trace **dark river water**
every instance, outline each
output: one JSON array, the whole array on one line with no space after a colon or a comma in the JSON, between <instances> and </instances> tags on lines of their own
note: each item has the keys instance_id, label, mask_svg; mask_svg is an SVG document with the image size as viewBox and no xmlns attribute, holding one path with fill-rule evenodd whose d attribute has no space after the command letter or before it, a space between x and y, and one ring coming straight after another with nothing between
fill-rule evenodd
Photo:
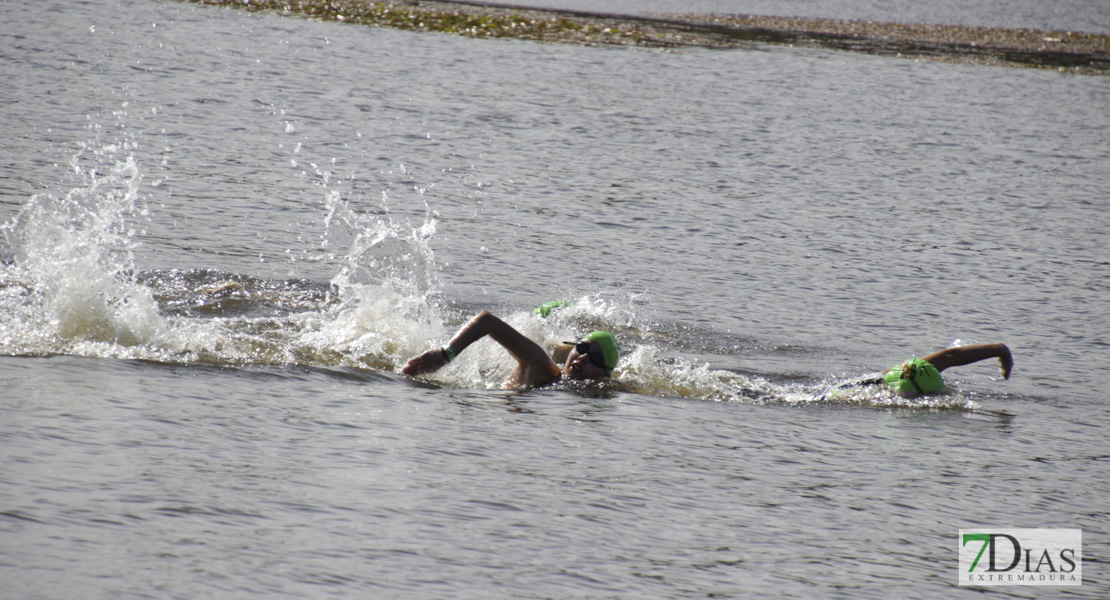
<instances>
[{"instance_id":1,"label":"dark river water","mask_svg":"<svg viewBox=\"0 0 1110 600\"><path fill-rule=\"evenodd\" d=\"M0 588L5 598L893 598L982 597L983 589L957 586L960 528L1083 529L1083 586L989 588L991 597L1108 597L1108 427L1110 79L1037 70L966 66L771 46L732 51L589 48L408 33L174 3L49 1L0 4L0 385ZM472 314L487 307L545 346L603 328L618 336L624 352L613 381L516 392L498 389L513 361L492 341L478 342L442 371L414 380L398 373L408 357L444 343ZM1008 343L1016 366L1006 381L993 360L947 371L944 392L914 399L866 388L828 401L813 398L829 384L954 345ZM531 309L554 298L571 303L544 320Z\"/></svg>"}]
</instances>

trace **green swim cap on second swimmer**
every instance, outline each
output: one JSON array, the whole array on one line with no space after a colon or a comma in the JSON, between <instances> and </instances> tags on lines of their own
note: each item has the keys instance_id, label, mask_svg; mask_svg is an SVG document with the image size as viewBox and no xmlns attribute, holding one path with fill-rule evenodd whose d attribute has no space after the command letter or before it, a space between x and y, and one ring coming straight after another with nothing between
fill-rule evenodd
<instances>
[{"instance_id":1,"label":"green swim cap on second swimmer","mask_svg":"<svg viewBox=\"0 0 1110 600\"><path fill-rule=\"evenodd\" d=\"M911 359L902 364L895 366L884 375L884 382L896 391L912 394L917 393L924 394L939 391L945 385L940 373L932 364L922 359Z\"/></svg>"},{"instance_id":2,"label":"green swim cap on second swimmer","mask_svg":"<svg viewBox=\"0 0 1110 600\"><path fill-rule=\"evenodd\" d=\"M557 308L569 306L568 302L555 300L545 303L541 305L534 310L534 313L539 315L545 318L550 315L551 312Z\"/></svg>"},{"instance_id":3,"label":"green swim cap on second swimmer","mask_svg":"<svg viewBox=\"0 0 1110 600\"><path fill-rule=\"evenodd\" d=\"M612 371L618 363L620 356L620 348L614 336L610 333L606 331L595 331L583 337L584 340L596 341L601 348L604 356L607 369L607 374L611 375Z\"/></svg>"}]
</instances>

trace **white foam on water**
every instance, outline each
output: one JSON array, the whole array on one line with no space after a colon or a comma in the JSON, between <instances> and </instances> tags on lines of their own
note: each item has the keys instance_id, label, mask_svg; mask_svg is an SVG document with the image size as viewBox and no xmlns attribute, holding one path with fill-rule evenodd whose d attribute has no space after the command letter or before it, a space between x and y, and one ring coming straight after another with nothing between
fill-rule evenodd
<instances>
[{"instance_id":1,"label":"white foam on water","mask_svg":"<svg viewBox=\"0 0 1110 600\"><path fill-rule=\"evenodd\" d=\"M111 144L86 143L70 162L78 183L63 194L41 193L31 197L14 218L0 227L13 258L0 266L0 353L12 355L74 354L83 356L137 358L180 363L338 365L390 369L420 349L426 340L443 336L443 324L433 300L438 291L434 259L429 243L437 223L430 213L415 227L385 214L356 212L337 192L325 190L327 248L343 265L331 282L340 300L322 305L308 297L309 292L261 290L236 283L249 277L229 273L229 281L238 284L215 296L261 307L277 306L289 313L279 316L164 315L158 300L200 307L213 302L203 289L180 289L182 277L148 277L141 281L134 254L143 232L135 225L148 219L140 193L142 174L131 142Z\"/></svg>"},{"instance_id":2,"label":"white foam on water","mask_svg":"<svg viewBox=\"0 0 1110 600\"><path fill-rule=\"evenodd\" d=\"M429 210L419 225L395 219L389 213L359 212L336 191L328 191L325 200L327 209L325 243L333 254L341 258L342 267L331 283L338 289L339 302L302 331L296 343L319 349L329 348L380 368L385 367L384 361L395 367L409 356L421 352L427 340L441 338L444 334L443 320L434 302L439 289L434 256L430 243L436 231L436 221Z\"/></svg>"},{"instance_id":3,"label":"white foam on water","mask_svg":"<svg viewBox=\"0 0 1110 600\"><path fill-rule=\"evenodd\" d=\"M133 253L139 232L131 222L142 219L145 210L139 203L140 170L127 143L82 149L71 162L80 183L63 195L44 193L34 195L13 219L1 227L14 254L14 264L4 266L4 352L14 354L68 352L87 344L133 347L151 343L162 335L165 325L151 291L136 281ZM95 162L90 166L82 165L87 153L91 153Z\"/></svg>"}]
</instances>

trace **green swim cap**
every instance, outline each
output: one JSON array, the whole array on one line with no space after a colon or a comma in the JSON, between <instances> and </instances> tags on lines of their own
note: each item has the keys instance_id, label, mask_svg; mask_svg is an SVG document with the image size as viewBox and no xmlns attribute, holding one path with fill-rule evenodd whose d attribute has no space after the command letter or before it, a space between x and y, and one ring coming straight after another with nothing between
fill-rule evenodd
<instances>
[{"instance_id":1,"label":"green swim cap","mask_svg":"<svg viewBox=\"0 0 1110 600\"><path fill-rule=\"evenodd\" d=\"M620 359L620 348L615 338L611 333L604 331L595 331L583 337L584 340L591 340L597 342L601 348L605 359L605 364L610 375Z\"/></svg>"},{"instance_id":2,"label":"green swim cap","mask_svg":"<svg viewBox=\"0 0 1110 600\"><path fill-rule=\"evenodd\" d=\"M534 313L546 318L554 310L561 307L570 306L566 301L551 301L543 304L535 309Z\"/></svg>"},{"instance_id":3,"label":"green swim cap","mask_svg":"<svg viewBox=\"0 0 1110 600\"><path fill-rule=\"evenodd\" d=\"M940 373L932 364L922 359L911 359L902 364L897 365L885 374L884 382L896 391L909 394L918 393L924 394L939 391L945 385Z\"/></svg>"}]
</instances>

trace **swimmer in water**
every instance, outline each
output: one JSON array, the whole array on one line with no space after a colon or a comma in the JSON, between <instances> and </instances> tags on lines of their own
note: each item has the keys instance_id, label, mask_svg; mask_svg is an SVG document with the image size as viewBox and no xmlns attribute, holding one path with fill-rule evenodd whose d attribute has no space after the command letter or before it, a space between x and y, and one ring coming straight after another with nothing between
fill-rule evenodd
<instances>
[{"instance_id":1,"label":"swimmer in water","mask_svg":"<svg viewBox=\"0 0 1110 600\"><path fill-rule=\"evenodd\" d=\"M993 343L949 348L918 359L910 359L876 376L867 376L834 385L817 396L822 399L831 397L838 391L846 388L884 384L900 395L909 396L932 393L943 389L945 385L940 373L948 368L965 365L992 358L998 358L1003 377L1008 380L1013 366L1013 359L1008 347L1001 343Z\"/></svg>"},{"instance_id":2,"label":"swimmer in water","mask_svg":"<svg viewBox=\"0 0 1110 600\"><path fill-rule=\"evenodd\" d=\"M574 379L600 379L610 377L619 359L619 346L611 333L602 331L591 332L576 343L567 343L569 352L561 368L539 345L496 316L484 310L459 330L444 348L429 350L409 360L402 370L404 375L418 375L435 371L448 363L472 344L487 335L505 348L517 361L517 366L503 384L504 389L532 388L549 384L561 378Z\"/></svg>"}]
</instances>

